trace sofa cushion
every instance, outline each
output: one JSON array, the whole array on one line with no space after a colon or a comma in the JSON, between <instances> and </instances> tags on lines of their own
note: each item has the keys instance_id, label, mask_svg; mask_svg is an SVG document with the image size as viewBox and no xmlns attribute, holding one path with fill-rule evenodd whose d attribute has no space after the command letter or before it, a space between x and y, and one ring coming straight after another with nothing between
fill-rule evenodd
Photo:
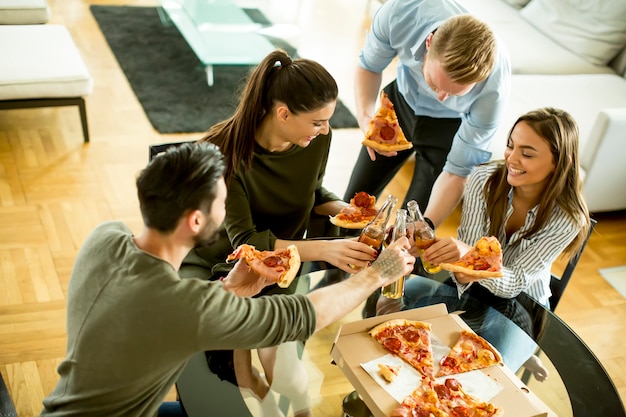
<instances>
[{"instance_id":1,"label":"sofa cushion","mask_svg":"<svg viewBox=\"0 0 626 417\"><path fill-rule=\"evenodd\" d=\"M0 0L0 24L39 24L48 22L50 15L50 11L46 0Z\"/></svg>"},{"instance_id":2,"label":"sofa cushion","mask_svg":"<svg viewBox=\"0 0 626 417\"><path fill-rule=\"evenodd\" d=\"M42 98L77 97L85 96L91 93L93 88L91 76L68 30L62 25L47 25L0 25L0 55L11 59L0 59L0 100Z\"/></svg>"},{"instance_id":3,"label":"sofa cushion","mask_svg":"<svg viewBox=\"0 0 626 417\"><path fill-rule=\"evenodd\" d=\"M548 37L520 15L520 11L501 0L455 0L477 17L490 25L507 49L511 59L512 73L517 74L578 74L613 73L612 69L604 65L593 64Z\"/></svg>"},{"instance_id":4,"label":"sofa cushion","mask_svg":"<svg viewBox=\"0 0 626 417\"><path fill-rule=\"evenodd\" d=\"M514 7L518 9L519 9L527 5L530 0L504 0L505 2Z\"/></svg>"},{"instance_id":5,"label":"sofa cushion","mask_svg":"<svg viewBox=\"0 0 626 417\"><path fill-rule=\"evenodd\" d=\"M571 0L533 0L519 12L526 20L550 38L594 64L605 65L621 51L626 44L626 2L622 0L597 0L593 1Z\"/></svg>"},{"instance_id":6,"label":"sofa cushion","mask_svg":"<svg viewBox=\"0 0 626 417\"><path fill-rule=\"evenodd\" d=\"M540 107L549 106L562 109L570 113L578 123L580 132L580 149L584 150L600 110L612 108L626 108L626 80L614 74L580 74L578 75L513 75L511 85L511 96L502 122L491 145L492 159L502 159L505 150L508 132L518 117L526 112ZM586 170L585 157L581 154L581 163Z\"/></svg>"}]
</instances>

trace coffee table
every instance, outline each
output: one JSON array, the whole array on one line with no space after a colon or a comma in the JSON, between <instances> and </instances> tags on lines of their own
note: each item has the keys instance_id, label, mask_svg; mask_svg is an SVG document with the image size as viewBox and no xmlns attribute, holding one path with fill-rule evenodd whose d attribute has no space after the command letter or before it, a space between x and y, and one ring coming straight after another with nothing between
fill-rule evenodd
<instances>
[{"instance_id":1,"label":"coffee table","mask_svg":"<svg viewBox=\"0 0 626 417\"><path fill-rule=\"evenodd\" d=\"M162 11L175 25L188 44L205 67L209 87L214 84L213 65L255 65L259 63L271 52L277 49L269 40L256 32L261 28L260 24L255 23L244 11L230 0L162 0Z\"/></svg>"}]
</instances>

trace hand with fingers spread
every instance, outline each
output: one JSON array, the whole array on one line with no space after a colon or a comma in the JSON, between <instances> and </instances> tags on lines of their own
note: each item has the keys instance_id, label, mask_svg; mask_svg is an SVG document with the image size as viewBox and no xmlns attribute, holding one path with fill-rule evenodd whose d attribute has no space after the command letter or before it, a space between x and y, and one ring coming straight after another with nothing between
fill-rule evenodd
<instances>
[{"instance_id":1,"label":"hand with fingers spread","mask_svg":"<svg viewBox=\"0 0 626 417\"><path fill-rule=\"evenodd\" d=\"M408 250L411 246L407 237L401 237L385 248L377 259L372 264L372 268L376 270L382 278L386 281L383 286L391 283L398 279L398 277L410 274L413 269L415 261L415 257L410 254Z\"/></svg>"}]
</instances>

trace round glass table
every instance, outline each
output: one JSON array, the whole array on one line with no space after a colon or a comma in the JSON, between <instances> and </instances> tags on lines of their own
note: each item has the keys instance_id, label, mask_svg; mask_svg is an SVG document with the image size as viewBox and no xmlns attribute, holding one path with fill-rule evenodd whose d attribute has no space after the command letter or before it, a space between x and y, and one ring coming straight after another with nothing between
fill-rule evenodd
<instances>
[{"instance_id":1,"label":"round glass table","mask_svg":"<svg viewBox=\"0 0 626 417\"><path fill-rule=\"evenodd\" d=\"M568 416L583 417L626 416L623 403L615 386L603 366L594 354L569 326L550 310L524 293L512 299L504 299L495 296L479 285L473 285L460 296L455 285L450 279L437 280L412 275L406 283L422 280L428 281L414 297L412 307L416 308L444 303L450 313L457 312L466 324L496 347L502 354L505 364L514 371L520 369L517 373L525 384L560 417ZM536 381L529 372L523 372L522 364L533 354L538 355L546 368L551 371L545 382ZM351 394L344 401L344 409L363 410L358 395ZM324 286L325 271L318 271L301 277Z\"/></svg>"}]
</instances>

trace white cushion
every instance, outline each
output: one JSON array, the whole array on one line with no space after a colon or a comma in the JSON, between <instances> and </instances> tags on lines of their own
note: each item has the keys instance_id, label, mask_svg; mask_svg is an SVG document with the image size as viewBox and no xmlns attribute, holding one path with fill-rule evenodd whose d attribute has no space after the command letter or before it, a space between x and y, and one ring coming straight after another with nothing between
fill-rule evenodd
<instances>
[{"instance_id":1,"label":"white cushion","mask_svg":"<svg viewBox=\"0 0 626 417\"><path fill-rule=\"evenodd\" d=\"M514 7L518 9L519 9L527 5L530 0L504 0L505 2Z\"/></svg>"},{"instance_id":2,"label":"white cushion","mask_svg":"<svg viewBox=\"0 0 626 417\"><path fill-rule=\"evenodd\" d=\"M544 34L520 15L520 11L501 0L456 0L474 15L489 25L506 47L511 59L512 73L517 74L575 74L612 73L611 68L591 63Z\"/></svg>"},{"instance_id":3,"label":"white cushion","mask_svg":"<svg viewBox=\"0 0 626 417\"><path fill-rule=\"evenodd\" d=\"M511 85L511 94L504 120L500 126L491 144L492 159L502 159L505 150L508 132L517 118L528 111L541 107L548 106L559 108L569 112L578 123L580 132L581 165L587 170L589 161L582 153L590 137L593 126L600 111L604 109L615 108L626 108L626 80L614 74L579 74L577 75L513 75ZM618 151L622 153L626 150L626 141L625 148Z\"/></svg>"},{"instance_id":4,"label":"white cushion","mask_svg":"<svg viewBox=\"0 0 626 417\"><path fill-rule=\"evenodd\" d=\"M61 25L0 25L0 56L11 59L0 59L0 100L38 98L76 97L85 96L91 93L93 88L93 82L90 74L82 58L67 29Z\"/></svg>"},{"instance_id":5,"label":"white cushion","mask_svg":"<svg viewBox=\"0 0 626 417\"><path fill-rule=\"evenodd\" d=\"M0 24L35 24L46 23L50 17L50 10L46 1L47 0L0 0Z\"/></svg>"},{"instance_id":6,"label":"white cushion","mask_svg":"<svg viewBox=\"0 0 626 417\"><path fill-rule=\"evenodd\" d=\"M626 0L533 0L519 12L526 20L555 41L594 64L605 65L626 45Z\"/></svg>"}]
</instances>

